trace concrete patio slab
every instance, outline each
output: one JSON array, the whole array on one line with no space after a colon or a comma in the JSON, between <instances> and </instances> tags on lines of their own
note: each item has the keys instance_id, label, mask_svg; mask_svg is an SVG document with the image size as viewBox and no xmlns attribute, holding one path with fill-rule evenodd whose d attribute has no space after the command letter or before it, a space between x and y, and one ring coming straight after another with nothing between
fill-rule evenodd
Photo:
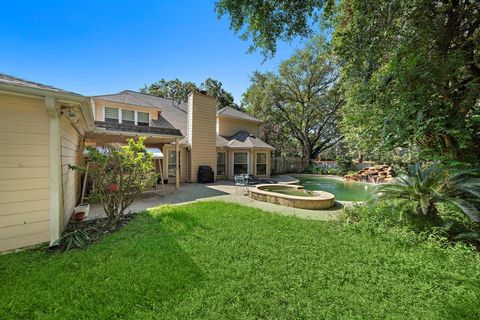
<instances>
[{"instance_id":1,"label":"concrete patio slab","mask_svg":"<svg viewBox=\"0 0 480 320\"><path fill-rule=\"evenodd\" d=\"M245 188L235 186L232 181L221 180L210 184L188 183L181 184L180 190L175 190L174 185L166 185L166 194L164 197L161 191L145 193L137 197L133 204L127 208L126 212L138 212L168 204L173 205L184 204L199 201L222 201L234 203L256 208L283 215L291 215L306 219L323 220L325 221L338 219L341 209L349 202L336 202L334 208L326 210L310 210L287 207L255 200L251 199L247 194ZM90 212L87 220L89 220L106 217L101 204L97 203L91 205ZM294 183L299 180L286 176L274 177L280 183Z\"/></svg>"}]
</instances>

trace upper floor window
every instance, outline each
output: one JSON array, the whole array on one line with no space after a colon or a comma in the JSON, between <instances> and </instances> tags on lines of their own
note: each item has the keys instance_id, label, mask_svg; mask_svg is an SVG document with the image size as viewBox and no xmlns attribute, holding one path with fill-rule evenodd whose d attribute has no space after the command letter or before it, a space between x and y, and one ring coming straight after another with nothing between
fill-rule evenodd
<instances>
[{"instance_id":1,"label":"upper floor window","mask_svg":"<svg viewBox=\"0 0 480 320\"><path fill-rule=\"evenodd\" d=\"M138 117L137 124L140 126L149 126L150 122L150 114L146 112L136 112L138 113Z\"/></svg>"},{"instance_id":2,"label":"upper floor window","mask_svg":"<svg viewBox=\"0 0 480 320\"><path fill-rule=\"evenodd\" d=\"M122 109L122 123L125 124L129 124L134 125L135 123L135 111L131 110Z\"/></svg>"},{"instance_id":3,"label":"upper floor window","mask_svg":"<svg viewBox=\"0 0 480 320\"><path fill-rule=\"evenodd\" d=\"M147 112L142 112L133 110L125 109L121 109L108 107L104 107L105 113L105 122L126 124L133 125L146 126L150 126L150 114Z\"/></svg>"},{"instance_id":4,"label":"upper floor window","mask_svg":"<svg viewBox=\"0 0 480 320\"><path fill-rule=\"evenodd\" d=\"M119 114L118 109L115 108L105 107L105 122L118 123L119 123Z\"/></svg>"}]
</instances>

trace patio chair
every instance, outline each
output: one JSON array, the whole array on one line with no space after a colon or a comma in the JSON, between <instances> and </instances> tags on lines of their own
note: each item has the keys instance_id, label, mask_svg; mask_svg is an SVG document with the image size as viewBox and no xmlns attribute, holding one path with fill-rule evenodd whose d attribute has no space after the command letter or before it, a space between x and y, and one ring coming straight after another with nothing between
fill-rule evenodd
<instances>
[{"instance_id":1,"label":"patio chair","mask_svg":"<svg viewBox=\"0 0 480 320\"><path fill-rule=\"evenodd\" d=\"M235 177L234 175L235 183L235 191L237 194L237 190L239 186L244 190L244 193L247 189L247 185L248 181L245 177L246 176L240 175L236 175Z\"/></svg>"},{"instance_id":2,"label":"patio chair","mask_svg":"<svg viewBox=\"0 0 480 320\"><path fill-rule=\"evenodd\" d=\"M244 176L248 179L246 181L248 185L265 184L275 184L279 182L275 180L270 178L259 178L254 175L250 174Z\"/></svg>"}]
</instances>

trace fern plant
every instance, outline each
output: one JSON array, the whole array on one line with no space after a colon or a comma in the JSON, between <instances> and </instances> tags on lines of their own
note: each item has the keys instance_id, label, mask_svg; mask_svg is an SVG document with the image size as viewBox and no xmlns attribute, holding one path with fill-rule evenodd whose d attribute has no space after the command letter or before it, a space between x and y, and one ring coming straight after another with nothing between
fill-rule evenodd
<instances>
[{"instance_id":1,"label":"fern plant","mask_svg":"<svg viewBox=\"0 0 480 320\"><path fill-rule=\"evenodd\" d=\"M478 171L471 169L467 170L449 169L437 163L435 163L423 169L420 165L412 166L407 175L398 176L394 183L386 184L380 186L375 190L376 199L402 199L414 202L418 212L430 219L436 220L440 219L439 215L438 204L443 203L449 203L457 207L471 220L476 222L480 222L480 179Z\"/></svg>"}]
</instances>

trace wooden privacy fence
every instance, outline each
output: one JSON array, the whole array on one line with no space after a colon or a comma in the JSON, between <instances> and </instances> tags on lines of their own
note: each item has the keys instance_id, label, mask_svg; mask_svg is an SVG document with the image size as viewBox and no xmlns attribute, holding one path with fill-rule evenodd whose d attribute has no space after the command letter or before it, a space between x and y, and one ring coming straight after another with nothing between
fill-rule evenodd
<instances>
[{"instance_id":1,"label":"wooden privacy fence","mask_svg":"<svg viewBox=\"0 0 480 320\"><path fill-rule=\"evenodd\" d=\"M284 174L289 173L299 173L305 170L309 165L309 161L298 157L272 157L272 175Z\"/></svg>"}]
</instances>

